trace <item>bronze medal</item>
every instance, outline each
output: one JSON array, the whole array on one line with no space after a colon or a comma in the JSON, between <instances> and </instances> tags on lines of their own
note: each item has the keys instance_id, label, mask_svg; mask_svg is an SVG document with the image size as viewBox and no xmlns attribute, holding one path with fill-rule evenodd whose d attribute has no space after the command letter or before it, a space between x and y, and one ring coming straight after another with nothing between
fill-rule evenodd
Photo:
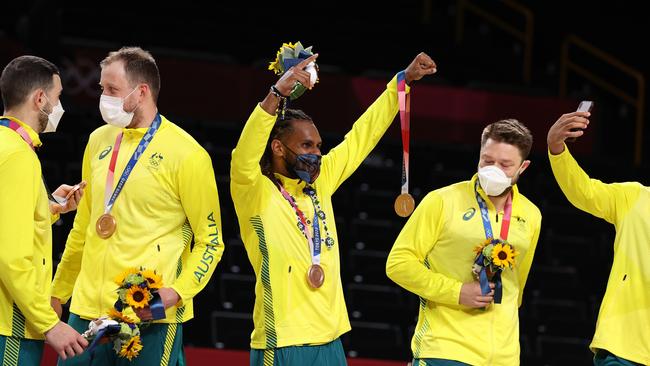
<instances>
[{"instance_id":1,"label":"bronze medal","mask_svg":"<svg viewBox=\"0 0 650 366\"><path fill-rule=\"evenodd\" d=\"M312 264L309 268L307 275L307 280L310 286L315 289L319 288L323 285L324 281L325 274L323 269L320 265L316 264Z\"/></svg>"},{"instance_id":2,"label":"bronze medal","mask_svg":"<svg viewBox=\"0 0 650 366\"><path fill-rule=\"evenodd\" d=\"M103 239L107 239L113 235L116 229L117 224L115 219L112 215L108 214L103 214L98 218L96 225L96 229L99 237Z\"/></svg>"},{"instance_id":3,"label":"bronze medal","mask_svg":"<svg viewBox=\"0 0 650 366\"><path fill-rule=\"evenodd\" d=\"M395 211L399 216L404 217L408 217L414 210L415 206L415 202L413 197L408 193L402 193L396 198L394 206Z\"/></svg>"}]
</instances>

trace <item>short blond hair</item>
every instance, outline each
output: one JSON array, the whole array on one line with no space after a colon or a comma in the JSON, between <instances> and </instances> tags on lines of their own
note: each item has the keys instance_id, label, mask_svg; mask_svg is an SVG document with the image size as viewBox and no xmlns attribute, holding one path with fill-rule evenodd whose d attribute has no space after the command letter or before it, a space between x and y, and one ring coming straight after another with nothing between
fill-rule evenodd
<instances>
[{"instance_id":1,"label":"short blond hair","mask_svg":"<svg viewBox=\"0 0 650 366\"><path fill-rule=\"evenodd\" d=\"M125 72L128 80L131 84L144 83L148 85L151 91L154 101L157 101L161 84L159 71L156 62L151 53L139 47L123 47L117 51L110 52L106 58L99 63L102 68L107 65L117 61L124 62Z\"/></svg>"},{"instance_id":2,"label":"short blond hair","mask_svg":"<svg viewBox=\"0 0 650 366\"><path fill-rule=\"evenodd\" d=\"M533 139L531 132L528 128L516 119L505 119L493 123L487 126L483 131L481 139L481 147L484 147L487 140L492 139L493 141L505 143L516 146L519 150L524 161L530 153L532 147Z\"/></svg>"}]
</instances>

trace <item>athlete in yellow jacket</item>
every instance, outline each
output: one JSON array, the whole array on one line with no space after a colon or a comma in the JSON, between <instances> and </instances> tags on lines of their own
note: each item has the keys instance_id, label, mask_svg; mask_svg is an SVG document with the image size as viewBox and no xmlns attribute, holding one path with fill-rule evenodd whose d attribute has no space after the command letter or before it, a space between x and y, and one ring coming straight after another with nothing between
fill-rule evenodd
<instances>
[{"instance_id":1,"label":"athlete in yellow jacket","mask_svg":"<svg viewBox=\"0 0 650 366\"><path fill-rule=\"evenodd\" d=\"M85 329L89 320L105 315L117 300L115 278L126 269L142 267L162 275L163 287L158 291L167 314L165 318L142 330L143 351L132 361L134 365L174 365L182 356L182 323L193 317L192 299L208 282L223 253L219 201L211 160L208 154L190 135L158 113L156 102L160 86L158 69L152 55L139 48L123 48L110 54L102 63L100 111L108 124L99 128L91 134L83 157L82 178L89 183L86 195L80 205L53 283L53 303L66 302L72 296L69 323L77 329ZM97 348L93 364L115 364L116 356L109 344ZM89 364L86 355L62 363L66 365ZM151 319L150 308L136 313L142 320ZM114 221L112 228L99 220L109 214ZM125 172L131 172L123 185ZM128 307L127 315L135 316ZM112 180L108 171L115 172ZM120 194L114 200L116 189Z\"/></svg>"},{"instance_id":2,"label":"athlete in yellow jacket","mask_svg":"<svg viewBox=\"0 0 650 366\"><path fill-rule=\"evenodd\" d=\"M518 312L540 231L541 215L537 207L519 192L515 184L530 163L527 158L533 142L529 130L516 120L502 120L487 126L483 132L477 174L469 181L461 182L430 192L421 202L399 235L388 257L386 269L389 278L420 297L419 317L412 341L413 366L480 365L518 366L520 353ZM514 266L503 270L501 277L501 299L494 302L499 283L495 281L482 293L480 283L475 280L472 270L476 255L475 248L485 242L488 236L492 238L501 237L509 242L518 254L514 256ZM514 253L503 252L503 259L511 259ZM490 236L486 227L493 231Z\"/></svg>"},{"instance_id":3,"label":"athlete in yellow jacket","mask_svg":"<svg viewBox=\"0 0 650 366\"><path fill-rule=\"evenodd\" d=\"M301 111L285 110L284 119L278 116L278 106L283 94L288 96L297 80L306 86L311 86L308 73L302 69L317 56L313 56L285 72L267 96L253 111L232 154L231 191L241 230L241 235L257 278L255 293L254 322L251 344L251 365L345 365L345 357L338 337L350 329L340 276L339 247L331 198L336 190L357 168L377 143L395 117L398 110L396 80L392 80L382 94L354 125L343 142L321 158L321 138L312 120ZM411 82L435 71L435 63L426 55L421 53L405 71L407 81ZM318 260L322 272L313 270L314 258L307 237L318 237L321 250ZM312 267L312 284L308 283L307 274Z\"/></svg>"},{"instance_id":4,"label":"athlete in yellow jacket","mask_svg":"<svg viewBox=\"0 0 650 366\"><path fill-rule=\"evenodd\" d=\"M5 366L24 365L40 365L44 339L64 358L81 353L87 342L73 329L60 321L51 306L49 296L52 271L52 237L51 224L58 219L58 214L75 209L83 190L78 191L63 205L49 201L42 177L41 164L34 150L42 144L38 133L55 131L63 112L59 99L62 89L58 68L48 61L35 56L21 56L11 61L4 69L0 78L0 87L4 108L4 115L0 117L0 364ZM53 193L59 196L66 196L72 187L63 185Z\"/></svg>"},{"instance_id":5,"label":"athlete in yellow jacket","mask_svg":"<svg viewBox=\"0 0 650 366\"><path fill-rule=\"evenodd\" d=\"M614 256L606 291L600 307L595 334L590 347L595 354L594 364L598 366L603 365L650 365L650 221L650 189L636 182L607 184L595 179L591 179L579 166L564 143L566 138L582 136L589 123L589 112L574 112L562 116L550 129L548 135L549 158L554 175L564 194L574 206L614 225L616 230L614 244Z\"/></svg>"}]
</instances>

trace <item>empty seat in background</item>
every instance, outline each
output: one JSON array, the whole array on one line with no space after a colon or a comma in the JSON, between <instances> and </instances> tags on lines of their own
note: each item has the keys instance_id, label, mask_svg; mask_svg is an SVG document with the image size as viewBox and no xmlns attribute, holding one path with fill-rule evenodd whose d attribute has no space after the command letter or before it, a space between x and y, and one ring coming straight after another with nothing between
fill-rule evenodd
<instances>
[{"instance_id":1,"label":"empty seat in background","mask_svg":"<svg viewBox=\"0 0 650 366\"><path fill-rule=\"evenodd\" d=\"M213 311L211 315L211 343L215 348L222 349L250 349L250 338L253 328L253 322L251 313L221 311Z\"/></svg>"}]
</instances>

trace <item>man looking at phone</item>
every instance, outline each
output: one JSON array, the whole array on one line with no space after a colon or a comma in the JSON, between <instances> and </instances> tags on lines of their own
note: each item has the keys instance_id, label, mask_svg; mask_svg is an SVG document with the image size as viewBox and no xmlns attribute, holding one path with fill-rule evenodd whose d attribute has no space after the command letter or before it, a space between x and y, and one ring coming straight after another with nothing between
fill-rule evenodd
<instances>
[{"instance_id":1,"label":"man looking at phone","mask_svg":"<svg viewBox=\"0 0 650 366\"><path fill-rule=\"evenodd\" d=\"M584 172L570 153L564 141L582 136L589 125L590 112L577 111L561 116L549 130L547 140L549 151L549 158L554 175L560 187L567 198L574 206L595 216L604 219L615 226L614 256L606 291L600 307L595 334L589 348L595 353L594 362L595 366L614 365L650 365L650 255L650 221L650 189L637 182L616 183L608 184L591 178Z\"/></svg>"},{"instance_id":2,"label":"man looking at phone","mask_svg":"<svg viewBox=\"0 0 650 366\"><path fill-rule=\"evenodd\" d=\"M40 145L39 132L54 132L63 113L59 99L62 89L61 81L57 67L44 59L32 56L21 56L11 61L4 69L0 78L0 88L5 113L0 118L0 199L0 365L40 365L44 338L63 359L82 353L87 342L80 334L59 319L50 305L50 284L52 276L52 239L51 224L58 219L58 214L67 212L76 208L83 192L81 187L73 193L73 187L63 185L54 192L57 196L70 197L63 205L49 200L41 175L41 166L35 150Z\"/></svg>"}]
</instances>

